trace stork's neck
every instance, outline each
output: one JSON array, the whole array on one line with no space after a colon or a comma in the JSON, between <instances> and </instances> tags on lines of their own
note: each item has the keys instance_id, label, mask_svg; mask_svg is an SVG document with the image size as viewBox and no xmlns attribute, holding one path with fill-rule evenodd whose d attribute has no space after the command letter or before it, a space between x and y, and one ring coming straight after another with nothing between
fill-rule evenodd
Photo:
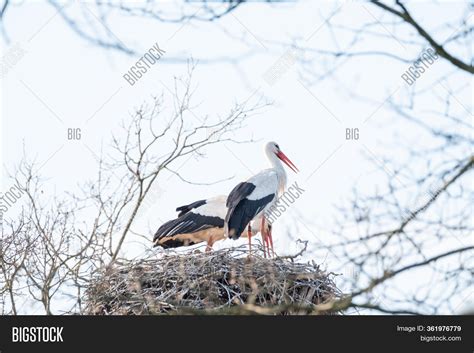
<instances>
[{"instance_id":1,"label":"stork's neck","mask_svg":"<svg viewBox=\"0 0 474 353\"><path fill-rule=\"evenodd\" d=\"M267 156L272 166L272 167L276 172L278 177L279 189L279 191L278 189L280 195L284 192L286 187L287 177L286 172L282 163L278 157L272 152L267 152Z\"/></svg>"}]
</instances>

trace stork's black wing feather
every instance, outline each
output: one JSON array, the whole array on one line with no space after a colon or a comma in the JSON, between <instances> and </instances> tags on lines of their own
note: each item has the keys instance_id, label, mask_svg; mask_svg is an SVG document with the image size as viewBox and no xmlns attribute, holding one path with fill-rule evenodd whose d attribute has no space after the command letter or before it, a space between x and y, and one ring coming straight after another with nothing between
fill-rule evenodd
<instances>
[{"instance_id":1,"label":"stork's black wing feather","mask_svg":"<svg viewBox=\"0 0 474 353\"><path fill-rule=\"evenodd\" d=\"M168 237L173 236L179 234L191 233L207 229L216 227L221 228L224 226L224 221L221 217L205 216L197 213L189 212L173 220L167 222L162 225L154 235L153 242L164 237Z\"/></svg>"},{"instance_id":2,"label":"stork's black wing feather","mask_svg":"<svg viewBox=\"0 0 474 353\"><path fill-rule=\"evenodd\" d=\"M267 204L273 200L275 194L271 194L257 200L250 200L246 197L252 193L256 186L251 183L244 182L237 185L231 192L228 197L227 202L228 211L225 220L227 224L228 236L234 239L238 239L246 227L253 218L264 209Z\"/></svg>"},{"instance_id":3,"label":"stork's black wing feather","mask_svg":"<svg viewBox=\"0 0 474 353\"><path fill-rule=\"evenodd\" d=\"M245 182L242 182L237 185L233 189L228 196L226 203L226 205L229 210L229 211L233 209L237 206L240 201L252 193L256 186L254 184Z\"/></svg>"},{"instance_id":4,"label":"stork's black wing feather","mask_svg":"<svg viewBox=\"0 0 474 353\"><path fill-rule=\"evenodd\" d=\"M205 199L204 200L200 200L192 203L188 205L181 206L177 208L176 209L177 212L179 212L178 217L179 217L185 214L191 210L195 208L199 207L207 203Z\"/></svg>"}]
</instances>

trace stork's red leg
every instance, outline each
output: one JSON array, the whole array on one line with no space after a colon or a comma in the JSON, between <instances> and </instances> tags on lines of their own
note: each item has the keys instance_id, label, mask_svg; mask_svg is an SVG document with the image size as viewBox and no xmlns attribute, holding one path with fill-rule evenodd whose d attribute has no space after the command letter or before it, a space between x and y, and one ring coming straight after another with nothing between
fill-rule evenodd
<instances>
[{"instance_id":1,"label":"stork's red leg","mask_svg":"<svg viewBox=\"0 0 474 353\"><path fill-rule=\"evenodd\" d=\"M271 240L270 235L271 235L269 231L270 230L270 226L266 220L265 218L265 221L266 223L264 228L265 230L265 234L267 250L268 256L271 257L270 248Z\"/></svg>"},{"instance_id":2,"label":"stork's red leg","mask_svg":"<svg viewBox=\"0 0 474 353\"><path fill-rule=\"evenodd\" d=\"M262 218L260 232L262 237L262 241L263 247L264 257L267 258L266 245L267 243L268 245L267 235L265 231L265 221L263 216ZM270 253L267 254L270 255Z\"/></svg>"},{"instance_id":3,"label":"stork's red leg","mask_svg":"<svg viewBox=\"0 0 474 353\"><path fill-rule=\"evenodd\" d=\"M252 236L251 226L249 222L248 227L248 239L249 251L249 255L251 255L251 234Z\"/></svg>"},{"instance_id":4,"label":"stork's red leg","mask_svg":"<svg viewBox=\"0 0 474 353\"><path fill-rule=\"evenodd\" d=\"M275 254L273 244L272 233L272 229L270 225L269 224L268 233L268 237L270 244L272 252L272 255L275 256Z\"/></svg>"},{"instance_id":5,"label":"stork's red leg","mask_svg":"<svg viewBox=\"0 0 474 353\"><path fill-rule=\"evenodd\" d=\"M205 253L206 251L206 253L211 251L212 250L213 242L214 244L214 239L211 237L207 242Z\"/></svg>"},{"instance_id":6,"label":"stork's red leg","mask_svg":"<svg viewBox=\"0 0 474 353\"><path fill-rule=\"evenodd\" d=\"M264 230L265 234L265 240L267 251L268 257L271 257L270 250L270 241L269 234L267 226L267 222L265 218L264 220L265 220Z\"/></svg>"}]
</instances>

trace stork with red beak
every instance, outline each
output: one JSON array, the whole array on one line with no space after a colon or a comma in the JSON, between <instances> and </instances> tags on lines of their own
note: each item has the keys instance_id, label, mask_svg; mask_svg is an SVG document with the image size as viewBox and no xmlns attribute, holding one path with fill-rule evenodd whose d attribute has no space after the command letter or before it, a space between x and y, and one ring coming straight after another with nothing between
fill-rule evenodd
<instances>
[{"instance_id":1,"label":"stork with red beak","mask_svg":"<svg viewBox=\"0 0 474 353\"><path fill-rule=\"evenodd\" d=\"M267 226L267 221L265 217L266 211L268 211L283 193L286 187L287 176L282 161L295 173L299 171L297 168L281 150L278 144L274 142L268 142L265 147L265 152L273 168L263 170L246 181L238 184L231 192L228 197L226 202L227 210L224 227L225 235L233 239L238 239L246 227L249 235L249 250L251 253L251 229L250 225L252 220L261 219L260 231L264 242L264 254L266 258L266 247L270 256L270 247L274 255L272 233L272 227Z\"/></svg>"}]
</instances>

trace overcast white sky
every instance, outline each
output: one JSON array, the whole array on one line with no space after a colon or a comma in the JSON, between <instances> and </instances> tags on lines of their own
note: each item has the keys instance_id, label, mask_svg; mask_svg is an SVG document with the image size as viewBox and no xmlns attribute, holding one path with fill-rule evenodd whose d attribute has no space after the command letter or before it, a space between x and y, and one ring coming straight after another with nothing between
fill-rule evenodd
<instances>
[{"instance_id":1,"label":"overcast white sky","mask_svg":"<svg viewBox=\"0 0 474 353\"><path fill-rule=\"evenodd\" d=\"M330 229L335 205L344 201L357 181L360 191L371 191L382 180L376 165L366 159L368 153L397 160L403 158L391 146L401 135L405 141L422 146L432 142L414 133L385 106L379 107L394 91L393 99L408 93L408 86L399 78L408 65L383 57L366 57L353 60L336 72L336 79L310 84L312 78L296 64L271 87L262 76L289 47L275 44L297 41L308 46L336 50L332 33L322 24L335 5L329 2L304 1L297 5L289 3L277 5L255 4L239 7L234 13L215 23L197 22L167 24L139 19L118 19L120 26L114 26L114 35L143 53L157 42L166 52L162 59L133 87L121 77L138 58L93 46L73 33L51 6L40 2L30 2L11 9L4 25L11 43L3 43L4 54L10 45L18 43L27 53L2 81L2 158L3 172L17 163L25 150L26 155L44 164L40 172L48 179L46 192L51 194L77 190L77 185L96 175L97 162L92 152L99 154L102 145L106 148L112 133L133 109L154 95L164 92L165 104L172 104L166 87L172 87L173 77L186 74L186 60L192 57L198 61L194 79L196 89L194 113L198 116L224 116L236 101L243 101L256 91L274 103L249 120L246 127L236 133L236 137L257 139L256 144L227 144L223 147L209 148L205 159L190 158L179 171L190 180L203 183L230 177L234 179L210 186L189 185L170 175L165 175L160 182L161 195L133 227L136 232L150 235L164 221L174 217L176 207L200 199L229 192L235 184L268 166L261 147L269 140L276 141L302 172L296 176L288 170L289 182L297 181L307 191L278 222L274 232L276 250L281 253L294 251L296 245L285 238L285 226L296 223L300 229L297 237L311 240L314 246L331 236L321 229ZM456 18L466 9L462 3L441 4L442 10L424 2L419 8L425 7L423 22L427 27L437 25L439 12L447 19ZM341 9L336 22L351 25L372 21L371 15L357 3L347 3ZM415 58L418 53L402 46L395 40L380 39L380 43L362 43L359 49L375 47ZM454 68L441 60L420 79L419 85L426 85ZM345 128L360 127L360 141L345 141ZM82 140L67 141L67 128L82 128ZM144 251L131 240L124 250L133 257ZM371 104L351 98L342 83L351 91L373 99ZM349 33L337 38L343 48L352 37ZM472 91L464 90L457 98L469 102ZM315 260L332 269L331 256ZM11 182L3 177L2 190ZM10 213L21 207L21 199ZM429 97L421 104L431 105ZM228 241L215 247L229 246ZM162 5L172 10L172 3Z\"/></svg>"}]
</instances>

